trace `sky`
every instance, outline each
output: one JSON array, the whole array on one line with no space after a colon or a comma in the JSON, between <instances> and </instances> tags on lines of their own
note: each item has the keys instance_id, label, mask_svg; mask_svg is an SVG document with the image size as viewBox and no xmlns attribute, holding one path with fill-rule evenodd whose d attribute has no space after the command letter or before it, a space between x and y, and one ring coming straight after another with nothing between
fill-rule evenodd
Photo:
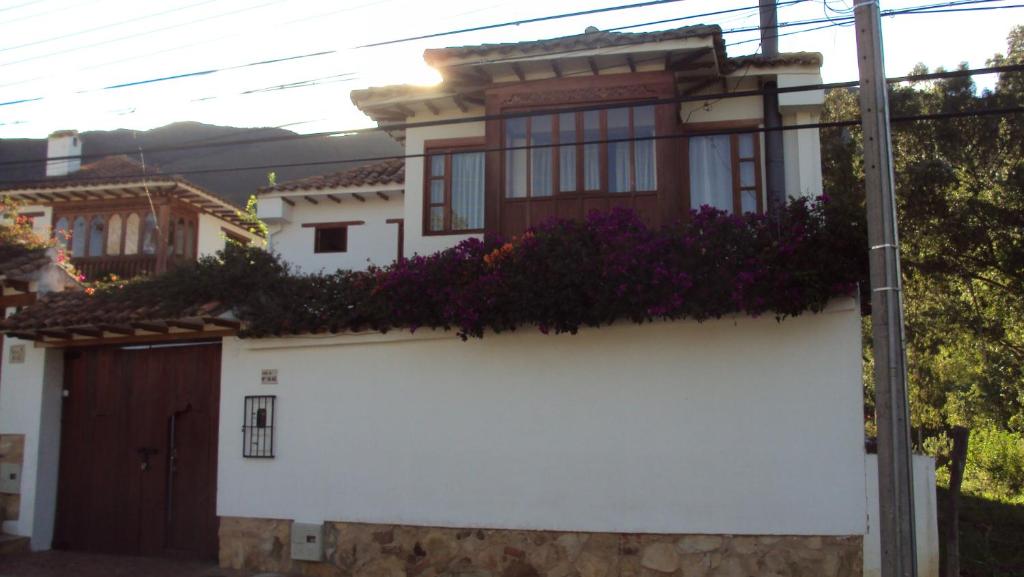
<instances>
[{"instance_id":1,"label":"sky","mask_svg":"<svg viewBox=\"0 0 1024 577\"><path fill-rule=\"evenodd\" d=\"M757 26L756 0L689 0L362 49L363 44L450 30L637 2L633 0L478 0L474 2L445 0L5 0L0 1L0 138L43 138L55 130L150 129L182 120L245 127L279 126L302 133L345 130L373 124L352 105L348 93L354 89L400 83L431 84L440 79L420 58L425 48L538 39L582 33L588 25L605 29L734 8L751 9L729 14L635 28L630 31L650 31L700 23L721 25L724 30ZM1006 37L1013 26L1024 24L1024 8L972 12L893 16L882 19L887 75L906 75L916 64L953 69L963 62L979 68L994 54L1006 52ZM857 77L854 30L846 25L780 37L780 51L814 51L824 53L823 78L825 82L853 80ZM778 8L780 22L835 17L848 10L853 0L807 0ZM756 32L725 34L729 56L753 53L759 48ZM882 10L933 4L942 0L881 0ZM114 89L104 87L224 68L208 74ZM253 66L247 64L323 52L317 56ZM995 76L976 77L979 88L992 86ZM1010 0L983 5L1018 5ZM272 88L304 82L296 88Z\"/></svg>"}]
</instances>

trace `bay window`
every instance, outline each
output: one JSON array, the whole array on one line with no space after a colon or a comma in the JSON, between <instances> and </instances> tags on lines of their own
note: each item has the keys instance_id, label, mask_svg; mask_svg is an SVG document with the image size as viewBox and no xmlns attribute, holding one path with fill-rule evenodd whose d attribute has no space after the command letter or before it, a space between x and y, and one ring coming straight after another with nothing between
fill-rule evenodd
<instances>
[{"instance_id":1,"label":"bay window","mask_svg":"<svg viewBox=\"0 0 1024 577\"><path fill-rule=\"evenodd\" d=\"M695 136L688 137L690 205L693 210L705 205L736 214L762 211L760 157L758 136L753 133Z\"/></svg>"},{"instance_id":2,"label":"bay window","mask_svg":"<svg viewBox=\"0 0 1024 577\"><path fill-rule=\"evenodd\" d=\"M653 105L532 116L506 119L504 123L504 179L505 197L509 199L542 198L568 193L624 193L653 192L657 190L655 150L655 109Z\"/></svg>"},{"instance_id":3,"label":"bay window","mask_svg":"<svg viewBox=\"0 0 1024 577\"><path fill-rule=\"evenodd\" d=\"M480 232L484 227L485 152L470 149L454 150L449 145L445 150L434 153L428 151L426 156L424 234L446 234Z\"/></svg>"}]
</instances>

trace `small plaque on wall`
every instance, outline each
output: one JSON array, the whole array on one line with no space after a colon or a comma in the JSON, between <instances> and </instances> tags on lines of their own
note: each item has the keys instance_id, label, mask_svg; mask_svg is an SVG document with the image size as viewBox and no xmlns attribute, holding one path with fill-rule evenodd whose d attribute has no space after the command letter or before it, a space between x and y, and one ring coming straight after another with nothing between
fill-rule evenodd
<instances>
[{"instance_id":1,"label":"small plaque on wall","mask_svg":"<svg viewBox=\"0 0 1024 577\"><path fill-rule=\"evenodd\" d=\"M266 385L271 385L278 384L278 369L261 369L261 384Z\"/></svg>"},{"instance_id":2,"label":"small plaque on wall","mask_svg":"<svg viewBox=\"0 0 1024 577\"><path fill-rule=\"evenodd\" d=\"M25 344L19 344L17 345L13 345L10 347L9 358L9 362L13 364L19 364L24 363L25 357Z\"/></svg>"}]
</instances>

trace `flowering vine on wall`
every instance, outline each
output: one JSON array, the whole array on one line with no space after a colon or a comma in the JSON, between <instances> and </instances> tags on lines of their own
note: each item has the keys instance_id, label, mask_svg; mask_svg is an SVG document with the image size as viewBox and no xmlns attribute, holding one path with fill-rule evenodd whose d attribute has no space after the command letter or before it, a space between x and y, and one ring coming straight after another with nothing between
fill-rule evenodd
<instances>
[{"instance_id":1,"label":"flowering vine on wall","mask_svg":"<svg viewBox=\"0 0 1024 577\"><path fill-rule=\"evenodd\" d=\"M867 255L862 219L857 213L823 199L792 201L770 219L762 215L734 216L706 207L683 222L657 229L647 227L634 213L624 210L591 214L584 222L553 220L514 240L471 239L436 254L412 257L383 268L308 275L294 274L279 257L258 249L231 246L217 256L157 277L95 292L95 299L128 298L157 303L167 317L194 305L214 301L231 307L244 323L243 337L301 333L432 328L454 329L465 338L536 325L542 332L575 333L580 327L596 327L622 319L638 323L659 319L708 319L730 314L790 316L822 309L832 297L852 294L866 273Z\"/></svg>"}]
</instances>

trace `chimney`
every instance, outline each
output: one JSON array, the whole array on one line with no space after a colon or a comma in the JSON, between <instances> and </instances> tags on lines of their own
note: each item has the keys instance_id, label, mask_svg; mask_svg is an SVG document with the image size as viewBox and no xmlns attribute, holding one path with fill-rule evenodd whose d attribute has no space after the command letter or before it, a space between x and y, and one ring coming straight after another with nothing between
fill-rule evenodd
<instances>
[{"instance_id":1,"label":"chimney","mask_svg":"<svg viewBox=\"0 0 1024 577\"><path fill-rule=\"evenodd\" d=\"M47 152L46 177L53 177L66 176L79 170L81 165L81 156L82 144L78 132L74 130L61 130L48 135Z\"/></svg>"}]
</instances>

